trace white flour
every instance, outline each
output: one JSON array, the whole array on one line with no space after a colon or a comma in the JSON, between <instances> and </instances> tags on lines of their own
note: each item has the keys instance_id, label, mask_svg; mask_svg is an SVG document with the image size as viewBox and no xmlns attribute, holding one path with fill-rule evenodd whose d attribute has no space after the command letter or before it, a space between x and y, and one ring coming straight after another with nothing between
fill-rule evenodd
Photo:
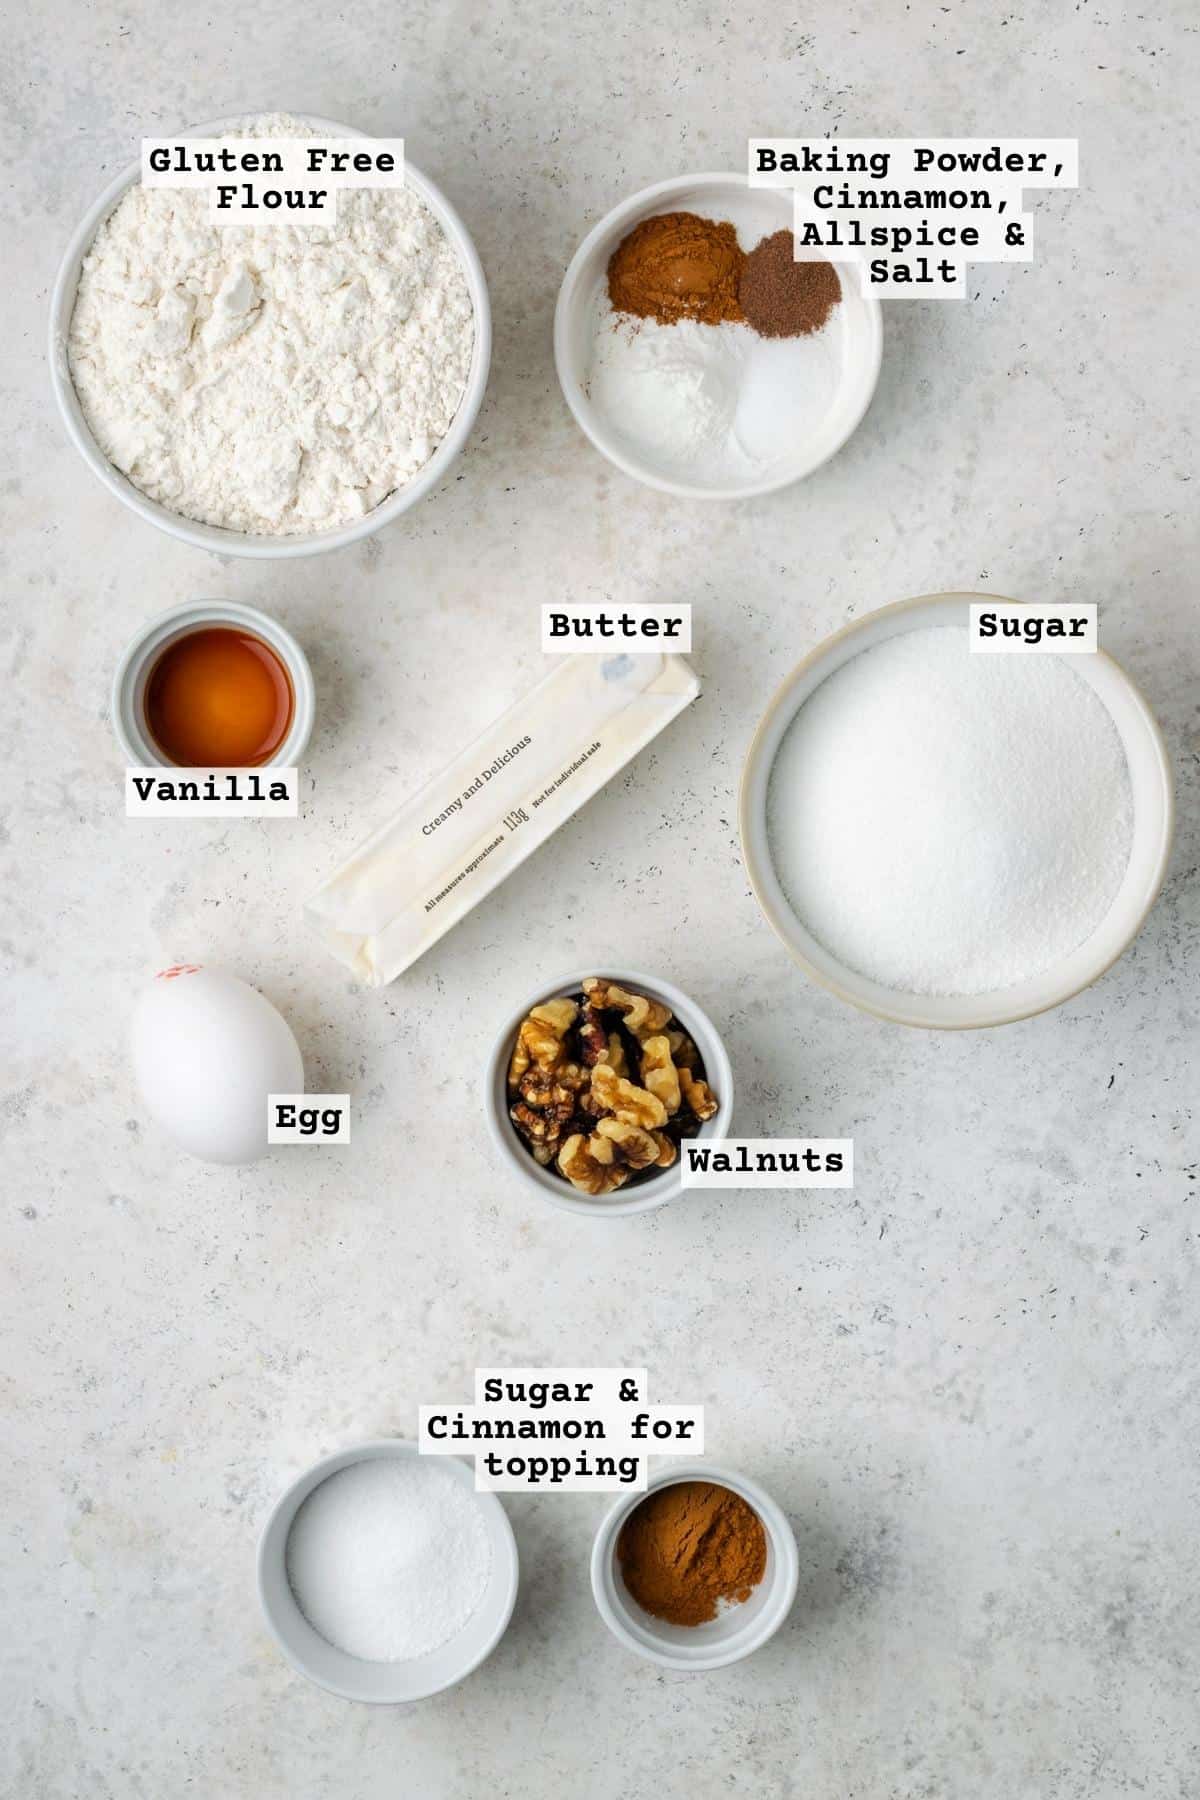
<instances>
[{"instance_id":1,"label":"white flour","mask_svg":"<svg viewBox=\"0 0 1200 1800\"><path fill-rule=\"evenodd\" d=\"M1047 970L1082 944L1103 920L1124 877L1132 840L1132 793L1125 755L1113 720L1092 688L1060 656L970 654L966 627L933 627L900 634L856 656L824 681L802 707L782 741L769 783L768 828L778 877L798 917L825 948L851 968L891 988L926 995L970 995L994 991Z\"/></svg>"},{"instance_id":2,"label":"white flour","mask_svg":"<svg viewBox=\"0 0 1200 1800\"><path fill-rule=\"evenodd\" d=\"M84 414L101 450L145 494L189 518L245 533L282 534L327 529L362 516L427 463L452 421L465 389L474 342L473 310L461 262L428 208L408 189L340 191L335 223L275 212L213 220L206 190L146 190L137 184L102 225L83 263L69 337L70 368ZM243 129L240 136L313 136L311 129L281 115Z\"/></svg>"},{"instance_id":3,"label":"white flour","mask_svg":"<svg viewBox=\"0 0 1200 1800\"><path fill-rule=\"evenodd\" d=\"M285 1549L288 1579L299 1608L316 1631L337 1648L368 1662L393 1662L423 1656L449 1642L471 1618L484 1597L491 1568L491 1547L484 1519L471 1491L435 1462L420 1457L385 1457L355 1462L323 1481L299 1507Z\"/></svg>"}]
</instances>

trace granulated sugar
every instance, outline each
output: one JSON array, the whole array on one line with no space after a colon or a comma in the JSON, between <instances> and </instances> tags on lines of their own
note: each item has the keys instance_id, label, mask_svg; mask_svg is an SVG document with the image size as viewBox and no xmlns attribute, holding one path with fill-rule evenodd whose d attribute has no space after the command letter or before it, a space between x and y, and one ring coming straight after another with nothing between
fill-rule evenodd
<instances>
[{"instance_id":1,"label":"granulated sugar","mask_svg":"<svg viewBox=\"0 0 1200 1800\"><path fill-rule=\"evenodd\" d=\"M802 707L781 743L770 780L768 822L776 873L797 916L822 945L848 967L893 989L925 995L975 995L996 990L1042 973L1084 943L1108 912L1126 870L1132 839L1132 796L1127 764L1115 725L1099 697L1062 656L971 654L964 627L933 627L903 633L862 653L829 677Z\"/></svg>"},{"instance_id":2,"label":"granulated sugar","mask_svg":"<svg viewBox=\"0 0 1200 1800\"><path fill-rule=\"evenodd\" d=\"M313 1491L298 1510L287 1541L287 1576L300 1611L319 1634L338 1649L368 1662L394 1662L426 1655L453 1639L477 1610L486 1591L491 1565L491 1548L486 1525L471 1491L439 1464L415 1457L360 1460L330 1476Z\"/></svg>"}]
</instances>

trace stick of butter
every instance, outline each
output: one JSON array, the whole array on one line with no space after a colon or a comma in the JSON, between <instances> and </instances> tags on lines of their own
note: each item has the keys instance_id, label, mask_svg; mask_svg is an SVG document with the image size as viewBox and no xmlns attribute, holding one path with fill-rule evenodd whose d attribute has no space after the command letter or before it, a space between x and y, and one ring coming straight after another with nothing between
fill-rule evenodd
<instances>
[{"instance_id":1,"label":"stick of butter","mask_svg":"<svg viewBox=\"0 0 1200 1800\"><path fill-rule=\"evenodd\" d=\"M367 983L380 987L405 970L516 868L666 726L701 691L693 669L678 655L637 654L563 656L555 669L418 792L340 868L308 903L304 911L329 949Z\"/></svg>"}]
</instances>

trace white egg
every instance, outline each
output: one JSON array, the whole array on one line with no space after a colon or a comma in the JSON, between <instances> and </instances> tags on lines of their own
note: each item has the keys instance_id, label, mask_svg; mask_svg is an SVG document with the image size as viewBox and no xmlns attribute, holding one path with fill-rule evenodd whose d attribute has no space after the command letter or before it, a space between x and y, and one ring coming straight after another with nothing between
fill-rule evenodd
<instances>
[{"instance_id":1,"label":"white egg","mask_svg":"<svg viewBox=\"0 0 1200 1800\"><path fill-rule=\"evenodd\" d=\"M272 1093L298 1093L304 1090L303 1062L293 1032L275 1007L257 990L223 970L183 965L161 972L140 998L133 1021L132 1048L135 1078L147 1110L184 1150L201 1159L230 1164L250 1162L267 1151L267 1096Z\"/></svg>"}]
</instances>

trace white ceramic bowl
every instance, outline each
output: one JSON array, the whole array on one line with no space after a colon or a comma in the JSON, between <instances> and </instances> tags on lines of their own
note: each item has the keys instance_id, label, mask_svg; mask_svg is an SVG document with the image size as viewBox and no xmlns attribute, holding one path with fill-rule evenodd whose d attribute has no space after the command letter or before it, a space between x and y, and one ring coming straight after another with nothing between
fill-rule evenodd
<instances>
[{"instance_id":1,"label":"white ceramic bowl","mask_svg":"<svg viewBox=\"0 0 1200 1800\"><path fill-rule=\"evenodd\" d=\"M1042 974L1006 988L974 996L921 996L893 990L848 968L819 944L792 910L774 868L767 829L767 796L771 771L782 740L799 709L825 678L860 653L900 633L940 625L968 625L971 603L1000 603L1002 596L950 592L911 599L871 612L826 639L791 672L774 696L752 742L746 761L740 796L740 830L747 868L758 902L790 953L811 978L841 999L888 1021L927 1028L982 1028L1018 1021L1059 1005L1095 981L1122 955L1139 932L1163 884L1173 838L1174 820L1172 772L1159 728L1143 696L1117 663L1104 652L1071 656L1071 666L1093 688L1111 715L1125 751L1132 785L1134 820L1131 854L1125 877L1104 921L1072 954Z\"/></svg>"},{"instance_id":2,"label":"white ceramic bowl","mask_svg":"<svg viewBox=\"0 0 1200 1800\"><path fill-rule=\"evenodd\" d=\"M700 1138L729 1136L733 1110L733 1073L725 1045L708 1016L683 992L666 981L606 965L568 976L535 992L508 1019L498 1035L487 1066L484 1094L485 1110L492 1138L506 1163L531 1191L566 1211L593 1218L609 1218L646 1212L677 1196L683 1188L679 1161L659 1175L618 1190L611 1196L594 1198L578 1191L554 1169L541 1167L534 1159L510 1120L507 1072L518 1029L531 1008L553 998L577 995L586 976L602 975L628 990L664 1002L694 1041L704 1064L706 1080L719 1101L717 1113L700 1128Z\"/></svg>"},{"instance_id":3,"label":"white ceramic bowl","mask_svg":"<svg viewBox=\"0 0 1200 1800\"><path fill-rule=\"evenodd\" d=\"M716 1669L742 1660L764 1645L780 1628L794 1603L800 1572L794 1533L781 1508L758 1484L739 1472L704 1462L675 1464L650 1477L646 1491L621 1497L606 1515L595 1537L591 1561L591 1580L596 1605L606 1625L627 1649L666 1668L695 1672ZM740 1495L761 1518L768 1542L765 1575L747 1601L724 1610L713 1621L699 1626L680 1627L646 1613L627 1591L616 1554L617 1541L624 1522L648 1494L668 1485L695 1480L721 1485Z\"/></svg>"},{"instance_id":4,"label":"white ceramic bowl","mask_svg":"<svg viewBox=\"0 0 1200 1800\"><path fill-rule=\"evenodd\" d=\"M140 181L140 161L132 164L113 180L85 215L69 243L58 274L51 301L48 357L53 389L67 432L87 464L111 492L141 518L199 549L219 554L279 560L334 550L368 537L404 513L441 481L470 436L486 387L491 355L491 320L486 282L478 254L456 210L438 188L406 159L405 184L427 205L458 254L474 308L475 337L471 366L465 391L449 430L428 462L410 480L363 517L326 531L275 536L239 533L189 519L144 495L111 463L97 445L83 415L69 369L67 342L81 264L101 224L131 186ZM264 114L247 113L187 128L180 136L216 136ZM309 113L291 115L330 137L348 138L366 135L354 128Z\"/></svg>"},{"instance_id":5,"label":"white ceramic bowl","mask_svg":"<svg viewBox=\"0 0 1200 1800\"><path fill-rule=\"evenodd\" d=\"M877 383L882 353L882 313L877 297L862 294L855 265L836 263L844 297L825 330L839 332L840 373L831 405L819 422L799 437L789 458L739 482L724 484L685 480L668 465L658 463L617 430L589 397L587 385L593 348L595 309L611 255L627 234L644 219L669 211L691 211L707 217L730 220L738 229L744 247L794 223L791 191L749 187L745 174L717 173L672 178L640 191L611 211L584 239L565 273L556 308L554 334L555 361L563 394L579 426L597 449L625 473L650 486L687 499L736 500L776 491L812 473L843 446L865 415Z\"/></svg>"},{"instance_id":6,"label":"white ceramic bowl","mask_svg":"<svg viewBox=\"0 0 1200 1800\"><path fill-rule=\"evenodd\" d=\"M200 627L226 625L240 627L264 640L281 657L291 680L295 706L290 731L275 755L262 768L298 766L310 739L315 717L315 688L308 659L296 639L274 619L255 608L223 600L190 602L162 613L145 624L127 646L114 675L111 704L114 729L127 766L163 766L146 728L143 700L148 679L161 651L170 643Z\"/></svg>"},{"instance_id":7,"label":"white ceramic bowl","mask_svg":"<svg viewBox=\"0 0 1200 1800\"><path fill-rule=\"evenodd\" d=\"M511 1617L518 1587L518 1556L507 1514L495 1493L475 1493L472 1468L455 1457L438 1457L439 1465L454 1476L474 1498L487 1527L492 1553L491 1579L481 1605L460 1632L441 1648L424 1656L394 1663L368 1663L331 1646L303 1617L292 1592L286 1572L286 1545L292 1522L301 1504L326 1478L361 1460L417 1456L416 1444L401 1440L377 1440L325 1457L286 1489L269 1515L258 1546L257 1577L260 1602L269 1631L291 1664L311 1681L341 1698L368 1703L396 1704L423 1699L460 1682L485 1660L502 1637Z\"/></svg>"}]
</instances>

